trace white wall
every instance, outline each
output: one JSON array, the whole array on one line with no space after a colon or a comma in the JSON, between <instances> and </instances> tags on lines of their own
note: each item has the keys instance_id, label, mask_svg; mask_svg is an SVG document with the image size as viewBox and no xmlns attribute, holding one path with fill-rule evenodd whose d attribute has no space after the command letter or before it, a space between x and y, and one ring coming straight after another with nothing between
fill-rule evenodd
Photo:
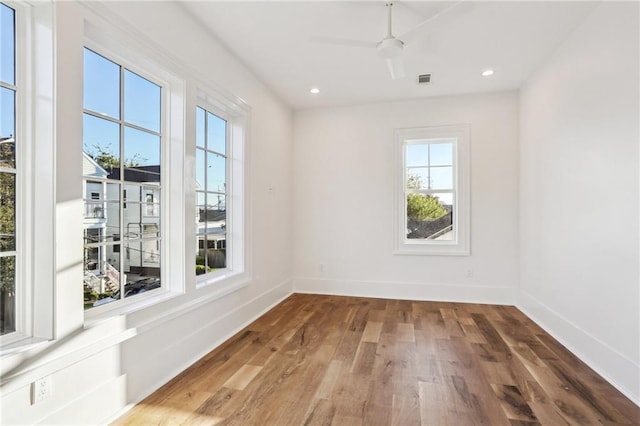
<instances>
[{"instance_id":1,"label":"white wall","mask_svg":"<svg viewBox=\"0 0 640 426\"><path fill-rule=\"evenodd\" d=\"M296 291L413 299L513 303L518 276L517 236L518 198L518 117L517 92L452 97L295 112L294 117L294 287ZM393 255L393 129L423 126L471 124L471 257Z\"/></svg>"},{"instance_id":2,"label":"white wall","mask_svg":"<svg viewBox=\"0 0 640 426\"><path fill-rule=\"evenodd\" d=\"M91 4L97 13L76 3L58 2L54 5L57 61L56 78L57 155L56 202L50 213L57 216L55 257L56 263L56 340L10 357L10 364L3 358L3 374L8 372L11 378L3 377L0 424L97 424L113 419L127 404L138 401L270 307L291 293L291 172L292 112L213 38L199 26L175 2L146 2ZM170 71L184 79L188 96L195 93L194 81L198 79L246 102L251 110L248 142L251 214L249 224L253 277L246 287L213 301L197 298L210 290L195 291L138 312L119 316L94 326L85 326L82 299L82 94L81 76L85 21L111 23L125 34L168 57ZM29 382L47 375L52 377L53 394L51 398L33 406L29 402ZM186 107L187 120L195 108L194 98L189 98ZM189 174L193 158L186 157L185 173ZM165 321L147 319L149 312L161 316ZM177 286L194 289L194 282L187 282ZM193 133L187 128L187 137Z\"/></svg>"},{"instance_id":3,"label":"white wall","mask_svg":"<svg viewBox=\"0 0 640 426\"><path fill-rule=\"evenodd\" d=\"M640 401L639 226L639 66L638 4L603 2L568 38L522 90L520 106L521 122L520 245L521 287L518 305L581 358L635 401Z\"/></svg>"}]
</instances>

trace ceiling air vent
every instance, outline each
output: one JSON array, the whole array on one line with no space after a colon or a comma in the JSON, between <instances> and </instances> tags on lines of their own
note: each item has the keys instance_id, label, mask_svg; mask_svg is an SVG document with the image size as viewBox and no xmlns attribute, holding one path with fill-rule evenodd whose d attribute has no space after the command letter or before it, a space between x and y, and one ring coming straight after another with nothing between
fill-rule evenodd
<instances>
[{"instance_id":1,"label":"ceiling air vent","mask_svg":"<svg viewBox=\"0 0 640 426\"><path fill-rule=\"evenodd\" d=\"M423 75L418 75L418 84L422 85L426 85L431 83L431 74L421 74Z\"/></svg>"}]
</instances>

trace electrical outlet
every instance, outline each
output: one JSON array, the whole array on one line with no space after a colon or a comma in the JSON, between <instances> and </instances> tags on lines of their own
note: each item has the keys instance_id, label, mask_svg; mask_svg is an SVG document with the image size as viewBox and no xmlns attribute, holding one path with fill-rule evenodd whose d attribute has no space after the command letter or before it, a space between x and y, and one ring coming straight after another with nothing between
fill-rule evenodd
<instances>
[{"instance_id":1,"label":"electrical outlet","mask_svg":"<svg viewBox=\"0 0 640 426\"><path fill-rule=\"evenodd\" d=\"M47 376L37 380L31 384L31 404L33 405L42 401L50 397L51 395L51 377Z\"/></svg>"}]
</instances>

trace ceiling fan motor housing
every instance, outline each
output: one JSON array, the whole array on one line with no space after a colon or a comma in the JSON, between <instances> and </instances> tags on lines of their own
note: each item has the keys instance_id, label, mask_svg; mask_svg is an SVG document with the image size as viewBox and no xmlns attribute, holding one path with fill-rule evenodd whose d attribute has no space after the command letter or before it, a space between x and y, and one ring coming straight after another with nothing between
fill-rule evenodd
<instances>
[{"instance_id":1,"label":"ceiling fan motor housing","mask_svg":"<svg viewBox=\"0 0 640 426\"><path fill-rule=\"evenodd\" d=\"M381 41L377 44L377 49L379 56L386 59L393 58L399 56L402 52L404 44L402 41L396 38L392 37L393 38L386 38Z\"/></svg>"}]
</instances>

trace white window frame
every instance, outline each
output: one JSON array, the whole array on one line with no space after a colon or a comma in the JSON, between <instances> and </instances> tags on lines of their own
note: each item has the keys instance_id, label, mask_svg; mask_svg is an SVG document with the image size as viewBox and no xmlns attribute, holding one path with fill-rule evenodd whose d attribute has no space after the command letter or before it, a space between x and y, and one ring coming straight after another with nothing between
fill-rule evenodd
<instances>
[{"instance_id":1,"label":"white window frame","mask_svg":"<svg viewBox=\"0 0 640 426\"><path fill-rule=\"evenodd\" d=\"M470 133L469 125L453 125L400 129L394 130L394 223L394 242L393 253L399 255L451 255L466 256L470 255ZM436 240L410 239L406 237L407 232L406 203L406 166L405 149L408 144L414 144L436 142L440 141L453 142L454 172L454 200L453 223L454 236L453 240Z\"/></svg>"},{"instance_id":2,"label":"white window frame","mask_svg":"<svg viewBox=\"0 0 640 426\"><path fill-rule=\"evenodd\" d=\"M161 167L162 173L160 185L162 192L160 211L161 242L160 249L161 287L153 290L85 310L85 322L134 311L168 299L184 293L184 270L182 262L170 262L169 259L184 259L183 233L182 226L184 219L184 197L182 173L184 158L184 112L185 84L182 80L153 58L153 54L145 55L146 49L141 50L133 47L137 44L132 40L128 43L127 36L115 38L113 33L87 22L85 26L85 47L161 87ZM124 240L120 248L124 248Z\"/></svg>"},{"instance_id":3,"label":"white window frame","mask_svg":"<svg viewBox=\"0 0 640 426\"><path fill-rule=\"evenodd\" d=\"M2 356L29 344L51 339L54 335L54 260L51 254L54 250L54 228L55 218L52 212L55 201L55 168L53 94L53 53L51 49L53 42L53 9L50 3L1 1L15 11L16 86L15 111L16 115L15 130L18 140L16 150L16 287L16 331L0 336Z\"/></svg>"},{"instance_id":4,"label":"white window frame","mask_svg":"<svg viewBox=\"0 0 640 426\"><path fill-rule=\"evenodd\" d=\"M232 291L247 284L249 272L249 257L246 250L248 237L246 230L247 218L247 180L245 174L247 160L245 146L246 131L249 117L249 112L244 104L230 101L220 95L210 95L217 92L210 89L201 89L197 91L196 106L227 121L226 130L226 243L226 267L209 273L198 275L194 274L197 288L203 288L215 284L224 288L228 291ZM193 183L194 205L198 202L195 198L195 175L196 171L194 166L193 175L189 177ZM191 148L194 158L196 153L195 137ZM187 261L187 265L195 266L195 255L192 262ZM196 241L195 228L192 224L194 238L190 242Z\"/></svg>"}]
</instances>

